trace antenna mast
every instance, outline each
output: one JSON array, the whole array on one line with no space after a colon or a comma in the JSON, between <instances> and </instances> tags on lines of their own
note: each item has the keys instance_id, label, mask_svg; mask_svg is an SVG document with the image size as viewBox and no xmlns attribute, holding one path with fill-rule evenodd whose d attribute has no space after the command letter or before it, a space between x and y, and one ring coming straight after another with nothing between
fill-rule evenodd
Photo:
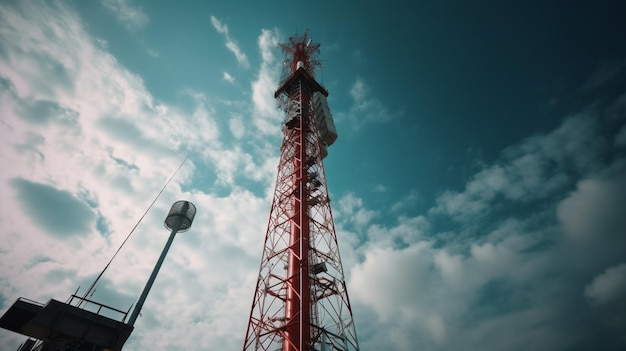
<instances>
[{"instance_id":1,"label":"antenna mast","mask_svg":"<svg viewBox=\"0 0 626 351\"><path fill-rule=\"evenodd\" d=\"M327 147L335 142L337 135L326 99L329 92L314 79L315 69L321 65L317 57L320 44L312 43L307 30L302 37L290 37L289 42L279 45L288 58L289 68L275 94L286 114L283 126L283 138L275 191L249 320L243 350L289 351L330 350L354 351L359 349L343 272L324 171L323 160L328 154Z\"/></svg>"}]
</instances>

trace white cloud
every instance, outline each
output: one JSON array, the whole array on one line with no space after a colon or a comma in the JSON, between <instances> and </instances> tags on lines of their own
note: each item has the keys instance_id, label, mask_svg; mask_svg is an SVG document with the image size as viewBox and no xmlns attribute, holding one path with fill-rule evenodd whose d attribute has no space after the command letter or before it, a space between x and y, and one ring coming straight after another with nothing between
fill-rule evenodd
<instances>
[{"instance_id":1,"label":"white cloud","mask_svg":"<svg viewBox=\"0 0 626 351\"><path fill-rule=\"evenodd\" d=\"M458 220L463 220L489 212L489 208L497 201L503 198L524 203L549 196L561 190L571 182L571 174L587 174L599 168L598 160L607 147L606 140L597 134L598 124L593 117L580 115L566 118L559 128L547 134L529 137L519 144L509 147L503 151L501 160L494 164L486 167L472 177L462 192L446 191L437 200L437 205L431 212L447 214Z\"/></svg>"},{"instance_id":2,"label":"white cloud","mask_svg":"<svg viewBox=\"0 0 626 351\"><path fill-rule=\"evenodd\" d=\"M500 159L471 176L462 192L446 191L439 196L426 216L409 217L398 215L395 223L378 223L372 218L366 232L367 241L347 241L360 258L351 272L350 292L361 316L369 307L371 315L359 324L360 329L383 329L376 340L365 336L362 346L411 350L416 343L434 349L523 349L530 344L536 349L548 350L570 345L572 331L594 323L604 323L604 317L579 307L579 300L571 294L581 289L579 281L572 276L572 271L591 275L624 257L624 199L626 195L626 164L623 159L606 157L611 145L601 118L590 113L567 117L560 126L551 132L531 137L506 149ZM617 301L619 307L623 302L622 264L595 278L585 289L585 294L596 306L605 301ZM344 228L344 214L353 214L367 207L366 201L339 201L337 218ZM591 331L576 336L582 339L591 337ZM540 331L534 328L538 324L546 325ZM575 319L572 310L583 317ZM387 213L381 213L380 218L387 218Z\"/></svg>"},{"instance_id":3,"label":"white cloud","mask_svg":"<svg viewBox=\"0 0 626 351\"><path fill-rule=\"evenodd\" d=\"M345 121L349 124L352 129L356 130L360 129L363 125L375 122L386 122L392 120L394 117L393 113L379 100L373 97L370 89L362 78L357 78L353 84L349 92L352 102L350 109L346 112L336 112L338 122Z\"/></svg>"},{"instance_id":4,"label":"white cloud","mask_svg":"<svg viewBox=\"0 0 626 351\"><path fill-rule=\"evenodd\" d=\"M235 138L240 139L245 135L246 131L246 129L243 120L241 116L234 116L229 119L229 128L231 132Z\"/></svg>"},{"instance_id":5,"label":"white cloud","mask_svg":"<svg viewBox=\"0 0 626 351\"><path fill-rule=\"evenodd\" d=\"M395 325L419 325L426 330L431 337L438 342L442 342L445 334L445 325L429 304L429 293L433 287L437 283L429 267L432 256L432 249L429 244L423 242L400 250L373 248L367 252L364 262L354 267L351 273L351 280L348 289L353 300L368 306L376 311L383 324L391 323Z\"/></svg>"},{"instance_id":6,"label":"white cloud","mask_svg":"<svg viewBox=\"0 0 626 351\"><path fill-rule=\"evenodd\" d=\"M236 43L232 41L228 40L226 44L226 46L235 56L238 62L247 68L250 66L246 55L244 54Z\"/></svg>"},{"instance_id":7,"label":"white cloud","mask_svg":"<svg viewBox=\"0 0 626 351\"><path fill-rule=\"evenodd\" d=\"M232 84L235 82L235 78L227 72L223 72L223 79L228 82Z\"/></svg>"},{"instance_id":8,"label":"white cloud","mask_svg":"<svg viewBox=\"0 0 626 351\"><path fill-rule=\"evenodd\" d=\"M362 80L363 79L357 79L353 85L350 91L350 94L352 98L355 103L356 109L362 109L364 108L366 104L365 99L366 101L367 96L364 84Z\"/></svg>"},{"instance_id":9,"label":"white cloud","mask_svg":"<svg viewBox=\"0 0 626 351\"><path fill-rule=\"evenodd\" d=\"M53 298L63 301L81 284L81 294L104 266L172 173L188 153L192 155L144 219L109 269L94 296L94 300L126 310L141 290L169 234L161 225L173 201L187 199L196 204L198 212L190 232L177 236L125 349L132 350L151 348L155 341L176 348L188 349L201 345L222 345L229 350L238 348L251 302L250 287L254 285L269 206L266 188L261 197L232 185L236 177L246 177L269 188L275 174L276 152L265 152L263 143L257 142L254 157L242 148L227 148L222 139L224 132L215 119L215 108L201 92L185 91L194 101L184 108L157 101L146 88L141 78L120 65L101 42L87 35L76 13L63 2L51 7L44 1L0 5L0 104L2 122L0 126L0 193L3 197L0 219L6 238L0 245L0 260L8 263L0 268L0 295L5 302L21 296L43 302ZM28 191L16 186L16 182L27 187L46 187L49 200L38 205L68 203L88 214L84 220L65 224L72 237L66 239L62 230L50 232L50 218L28 212L38 202L24 201ZM0 330L0 349L14 349L23 339ZM221 185L228 189L219 196L205 189ZM190 181L196 177L205 177L199 190ZM69 208L46 208L48 212L69 211ZM207 169L216 179L196 172ZM233 122L231 131L238 136L237 122Z\"/></svg>"},{"instance_id":10,"label":"white cloud","mask_svg":"<svg viewBox=\"0 0 626 351\"><path fill-rule=\"evenodd\" d=\"M368 239L367 246L374 247L401 247L423 241L424 234L428 231L430 224L426 218L422 216L408 217L401 216L397 218L398 222L394 227L385 226L377 224L373 224L365 231Z\"/></svg>"},{"instance_id":11,"label":"white cloud","mask_svg":"<svg viewBox=\"0 0 626 351\"><path fill-rule=\"evenodd\" d=\"M445 280L448 283L456 289L461 289L463 285L465 272L463 258L461 255L451 255L444 250L441 250L436 253L434 257L434 261L442 276Z\"/></svg>"},{"instance_id":12,"label":"white cloud","mask_svg":"<svg viewBox=\"0 0 626 351\"><path fill-rule=\"evenodd\" d=\"M224 34L228 34L228 29L227 25L223 24L222 24L220 20L213 16L211 16L211 22L214 27L219 33Z\"/></svg>"},{"instance_id":13,"label":"white cloud","mask_svg":"<svg viewBox=\"0 0 626 351\"><path fill-rule=\"evenodd\" d=\"M610 238L626 234L626 221L623 215L626 210L624 200L626 196L626 178L623 174L615 179L601 179L593 178L580 181L575 192L561 202L557 209L558 217L565 229L567 236L574 240L596 240L600 238Z\"/></svg>"},{"instance_id":14,"label":"white cloud","mask_svg":"<svg viewBox=\"0 0 626 351\"><path fill-rule=\"evenodd\" d=\"M357 228L362 229L366 227L377 214L377 211L369 210L363 207L363 199L356 197L354 194L350 193L339 199L338 204L338 210L344 222L350 223L354 224Z\"/></svg>"},{"instance_id":15,"label":"white cloud","mask_svg":"<svg viewBox=\"0 0 626 351\"><path fill-rule=\"evenodd\" d=\"M115 15L118 20L129 30L136 30L144 28L149 22L149 16L139 7L131 6L130 0L102 0L102 4Z\"/></svg>"},{"instance_id":16,"label":"white cloud","mask_svg":"<svg viewBox=\"0 0 626 351\"><path fill-rule=\"evenodd\" d=\"M226 42L226 46L235 56L239 64L240 64L246 68L250 67L247 56L242 51L238 44L231 38L227 24L224 24L218 19L214 16L211 16L211 22L214 27L217 31L225 36Z\"/></svg>"},{"instance_id":17,"label":"white cloud","mask_svg":"<svg viewBox=\"0 0 626 351\"><path fill-rule=\"evenodd\" d=\"M397 212L402 210L412 205L413 205L420 200L420 196L419 195L416 191L412 190L411 190L401 199L397 202L393 204L392 209L391 207L392 212Z\"/></svg>"},{"instance_id":18,"label":"white cloud","mask_svg":"<svg viewBox=\"0 0 626 351\"><path fill-rule=\"evenodd\" d=\"M584 291L585 296L589 298L593 303L602 304L609 303L626 295L626 263L622 263L622 264L608 268L601 274L595 277L591 283L587 285Z\"/></svg>"},{"instance_id":19,"label":"white cloud","mask_svg":"<svg viewBox=\"0 0 626 351\"><path fill-rule=\"evenodd\" d=\"M274 53L277 47L279 36L278 30L268 30L264 29L258 39L258 45L261 52L262 60L260 71L258 73L256 80L252 82L252 94L253 112L254 118L252 122L256 126L258 131L265 135L270 134L278 134L281 119L283 118L283 113L277 109L276 99L273 98L274 92L278 85L279 67L275 63L275 58Z\"/></svg>"}]
</instances>

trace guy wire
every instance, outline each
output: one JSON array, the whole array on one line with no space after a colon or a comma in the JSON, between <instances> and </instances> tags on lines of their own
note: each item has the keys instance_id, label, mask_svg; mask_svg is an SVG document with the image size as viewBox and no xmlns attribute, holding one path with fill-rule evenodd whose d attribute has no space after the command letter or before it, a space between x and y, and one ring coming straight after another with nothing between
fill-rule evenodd
<instances>
[{"instance_id":1,"label":"guy wire","mask_svg":"<svg viewBox=\"0 0 626 351\"><path fill-rule=\"evenodd\" d=\"M108 268L114 259L128 240L135 230L152 207L165 189L187 160L190 156L189 153L179 166L170 177L152 202L147 209L143 214L122 243L115 253L101 272L89 288L84 295L82 301L78 304L78 308L83 303L89 294L95 292L94 288L104 273Z\"/></svg>"}]
</instances>

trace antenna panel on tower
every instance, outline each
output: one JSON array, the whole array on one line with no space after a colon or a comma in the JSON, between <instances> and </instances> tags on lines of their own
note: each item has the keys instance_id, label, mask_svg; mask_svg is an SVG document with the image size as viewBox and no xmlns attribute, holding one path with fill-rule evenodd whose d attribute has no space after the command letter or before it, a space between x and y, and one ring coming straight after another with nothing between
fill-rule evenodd
<instances>
[{"instance_id":1,"label":"antenna panel on tower","mask_svg":"<svg viewBox=\"0 0 626 351\"><path fill-rule=\"evenodd\" d=\"M319 93L314 93L314 107L316 119L318 130L320 134L320 139L328 146L332 145L336 140L338 136L329 106L326 98L323 94Z\"/></svg>"}]
</instances>

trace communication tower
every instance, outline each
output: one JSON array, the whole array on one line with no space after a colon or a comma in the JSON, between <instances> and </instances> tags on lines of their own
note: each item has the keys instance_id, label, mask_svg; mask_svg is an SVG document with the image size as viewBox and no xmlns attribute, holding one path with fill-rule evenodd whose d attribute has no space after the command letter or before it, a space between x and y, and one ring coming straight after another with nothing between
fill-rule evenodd
<instances>
[{"instance_id":1,"label":"communication tower","mask_svg":"<svg viewBox=\"0 0 626 351\"><path fill-rule=\"evenodd\" d=\"M320 65L316 57L319 51L319 44L312 43L306 31L302 37L290 37L289 42L279 45L287 57L287 71L275 93L275 97L286 113L283 129L283 139L275 189L251 311L244 343L243 350L322 351L340 350L353 351L359 348L344 276L331 209L322 158L327 157L327 147L335 142L337 135L326 99L329 92L314 79L315 68Z\"/></svg>"}]
</instances>

